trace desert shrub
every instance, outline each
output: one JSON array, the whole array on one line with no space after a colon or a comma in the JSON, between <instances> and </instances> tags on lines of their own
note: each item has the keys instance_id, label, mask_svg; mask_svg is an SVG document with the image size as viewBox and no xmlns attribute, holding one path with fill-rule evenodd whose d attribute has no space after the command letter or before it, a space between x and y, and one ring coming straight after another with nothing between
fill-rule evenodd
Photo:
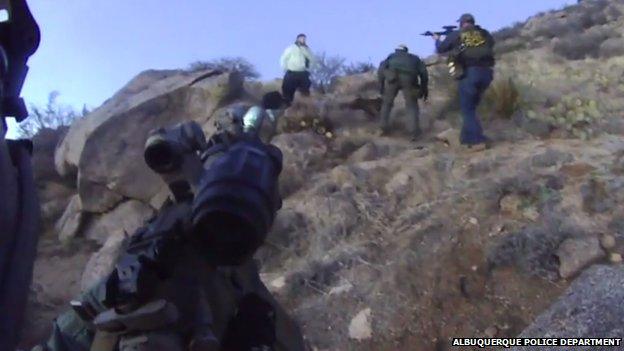
<instances>
[{"instance_id":1,"label":"desert shrub","mask_svg":"<svg viewBox=\"0 0 624 351\"><path fill-rule=\"evenodd\" d=\"M255 66L245 59L241 57L225 57L206 61L198 61L191 63L186 70L190 72L195 72L203 70L217 70L231 72L235 71L240 73L244 77L251 80L259 78L260 74L256 70Z\"/></svg>"},{"instance_id":2,"label":"desert shrub","mask_svg":"<svg viewBox=\"0 0 624 351\"><path fill-rule=\"evenodd\" d=\"M582 27L586 29L590 28L594 26L601 25L608 23L608 17L605 10L609 4L609 1L596 0L595 1L587 2L579 8L575 8L576 10L574 14L577 18Z\"/></svg>"},{"instance_id":3,"label":"desert shrub","mask_svg":"<svg viewBox=\"0 0 624 351\"><path fill-rule=\"evenodd\" d=\"M495 49L495 53L498 55L515 51L525 49L529 43L529 39L522 37L521 31L523 27L522 23L517 22L511 26L505 27L493 33L496 42Z\"/></svg>"},{"instance_id":4,"label":"desert shrub","mask_svg":"<svg viewBox=\"0 0 624 351\"><path fill-rule=\"evenodd\" d=\"M495 80L486 92L483 98L483 102L481 108L488 116L506 119L510 119L514 113L520 109L521 105L521 96L520 89L511 77L505 79Z\"/></svg>"},{"instance_id":5,"label":"desert shrub","mask_svg":"<svg viewBox=\"0 0 624 351\"><path fill-rule=\"evenodd\" d=\"M527 107L528 102L525 102L524 95L520 86L511 78L496 79L484 94L482 102L479 106L479 115L486 120L496 118L507 119L511 119L516 112ZM459 122L458 116L460 111L459 92L455 85L445 86L445 89L451 89L448 98L439 108L435 113L437 119L445 119L449 122L454 125Z\"/></svg>"},{"instance_id":6,"label":"desert shrub","mask_svg":"<svg viewBox=\"0 0 624 351\"><path fill-rule=\"evenodd\" d=\"M533 32L534 37L558 38L562 38L569 35L575 35L593 27L603 25L608 23L612 10L617 17L617 9L610 10L609 1L596 0L582 3L580 6L576 5L565 6L558 12L553 12L540 16L539 20Z\"/></svg>"},{"instance_id":7,"label":"desert shrub","mask_svg":"<svg viewBox=\"0 0 624 351\"><path fill-rule=\"evenodd\" d=\"M494 49L496 56L508 53L527 49L533 44L523 38L515 38L499 42L497 42Z\"/></svg>"},{"instance_id":8,"label":"desert shrub","mask_svg":"<svg viewBox=\"0 0 624 351\"><path fill-rule=\"evenodd\" d=\"M360 74L376 70L376 66L370 62L353 62L347 65L346 63L346 59L338 55L329 55L324 52L322 52L316 56L316 63L311 70L311 76L310 78L314 87L321 93L325 93L331 90L337 77Z\"/></svg>"},{"instance_id":9,"label":"desert shrub","mask_svg":"<svg viewBox=\"0 0 624 351\"><path fill-rule=\"evenodd\" d=\"M30 113L28 118L21 122L18 126L18 132L21 137L31 138L41 130L46 129L50 129L54 130L64 126L69 126L75 120L84 117L89 112L85 105L80 113L72 108L73 107L58 103L57 99L60 94L57 90L48 94L48 101L46 105L42 107L34 105L30 105Z\"/></svg>"},{"instance_id":10,"label":"desert shrub","mask_svg":"<svg viewBox=\"0 0 624 351\"><path fill-rule=\"evenodd\" d=\"M586 140L596 135L598 131L593 128L598 121L602 119L603 114L596 100L588 99L579 97L575 98L568 96L564 96L560 101L552 106L544 113L539 115L534 111L527 111L527 117L532 119L539 118L546 121L560 129L565 130L570 136Z\"/></svg>"},{"instance_id":11,"label":"desert shrub","mask_svg":"<svg viewBox=\"0 0 624 351\"><path fill-rule=\"evenodd\" d=\"M533 36L538 37L545 37L551 39L556 37L561 38L565 36L570 33L577 33L582 32L583 28L579 20L572 20L567 18L559 19L554 19L545 21L539 24L534 31Z\"/></svg>"},{"instance_id":12,"label":"desert shrub","mask_svg":"<svg viewBox=\"0 0 624 351\"><path fill-rule=\"evenodd\" d=\"M618 19L622 16L622 13L617 7L613 6L608 6L604 11L605 14L608 21L614 21Z\"/></svg>"},{"instance_id":13,"label":"desert shrub","mask_svg":"<svg viewBox=\"0 0 624 351\"><path fill-rule=\"evenodd\" d=\"M521 36L521 31L524 24L517 22L512 25L505 27L493 33L493 35L497 43L497 44L503 41Z\"/></svg>"},{"instance_id":14,"label":"desert shrub","mask_svg":"<svg viewBox=\"0 0 624 351\"><path fill-rule=\"evenodd\" d=\"M340 56L335 55L331 56L324 52L316 55L316 63L312 66L310 77L313 87L322 93L328 92L329 88L336 78L343 74L346 59Z\"/></svg>"},{"instance_id":15,"label":"desert shrub","mask_svg":"<svg viewBox=\"0 0 624 351\"><path fill-rule=\"evenodd\" d=\"M498 241L494 246L489 249L487 260L490 268L514 266L524 273L529 275L551 280L556 280L558 276L558 269L559 263L556 256L556 252L560 244L566 239L572 236L570 232L565 230L556 220L551 223L527 227L517 232L505 236Z\"/></svg>"},{"instance_id":16,"label":"desert shrub","mask_svg":"<svg viewBox=\"0 0 624 351\"><path fill-rule=\"evenodd\" d=\"M624 38L618 37L620 38L610 38L606 40L601 44L599 49L600 57L605 58L609 58L617 56L621 56L624 55Z\"/></svg>"},{"instance_id":17,"label":"desert shrub","mask_svg":"<svg viewBox=\"0 0 624 351\"><path fill-rule=\"evenodd\" d=\"M604 29L596 28L592 28L580 34L569 35L556 41L553 47L554 53L567 59L572 60L579 60L588 57L596 58L599 56L601 44L609 38L609 36L614 34Z\"/></svg>"},{"instance_id":18,"label":"desert shrub","mask_svg":"<svg viewBox=\"0 0 624 351\"><path fill-rule=\"evenodd\" d=\"M376 70L376 68L374 64L370 62L355 62L348 65L344 66L343 70L343 74L348 75L352 75L365 73Z\"/></svg>"}]
</instances>

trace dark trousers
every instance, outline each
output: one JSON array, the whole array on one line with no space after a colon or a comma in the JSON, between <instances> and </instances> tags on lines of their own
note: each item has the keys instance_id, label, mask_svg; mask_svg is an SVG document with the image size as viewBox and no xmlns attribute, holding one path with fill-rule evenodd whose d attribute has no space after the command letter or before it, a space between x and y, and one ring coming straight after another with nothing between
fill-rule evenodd
<instances>
[{"instance_id":1,"label":"dark trousers","mask_svg":"<svg viewBox=\"0 0 624 351\"><path fill-rule=\"evenodd\" d=\"M382 132L389 132L390 117L395 99L399 91L402 91L406 105L406 113L410 132L415 138L421 134L419 122L419 109L418 100L420 93L419 87L415 84L414 79L411 75L401 74L387 74L390 76L385 80L384 89L382 96L382 105L380 115Z\"/></svg>"},{"instance_id":2,"label":"dark trousers","mask_svg":"<svg viewBox=\"0 0 624 351\"><path fill-rule=\"evenodd\" d=\"M285 100L288 104L292 103L295 93L297 89L303 94L307 96L310 92L311 83L310 78L309 72L305 71L299 72L291 71L287 71L283 79L282 88L282 94Z\"/></svg>"},{"instance_id":3,"label":"dark trousers","mask_svg":"<svg viewBox=\"0 0 624 351\"><path fill-rule=\"evenodd\" d=\"M460 138L461 143L467 145L472 145L485 142L487 139L483 133L482 127L476 112L478 106L484 93L491 83L493 79L493 69L489 67L468 67L465 72L465 76L459 83L459 88L460 104L463 120L463 125Z\"/></svg>"}]
</instances>

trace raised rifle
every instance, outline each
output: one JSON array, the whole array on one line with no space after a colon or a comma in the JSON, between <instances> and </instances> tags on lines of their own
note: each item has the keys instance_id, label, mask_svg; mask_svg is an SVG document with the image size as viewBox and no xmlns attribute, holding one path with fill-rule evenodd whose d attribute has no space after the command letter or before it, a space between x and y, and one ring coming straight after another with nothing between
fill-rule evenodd
<instances>
[{"instance_id":1,"label":"raised rifle","mask_svg":"<svg viewBox=\"0 0 624 351\"><path fill-rule=\"evenodd\" d=\"M461 61L460 56L464 49L463 45L447 54L446 63L448 70L450 76L458 81L464 77L464 67ZM459 27L451 25L452 26L443 26L444 31L438 32L434 32L428 31L420 35L427 36L434 36L432 35L444 36L448 35L456 30ZM427 65L429 66L437 64L441 62L437 62Z\"/></svg>"},{"instance_id":2,"label":"raised rifle","mask_svg":"<svg viewBox=\"0 0 624 351\"><path fill-rule=\"evenodd\" d=\"M421 35L426 36L432 36L436 35L440 36L444 36L449 34L456 30L459 27L452 25L448 25L450 26L443 26L444 31L437 32L427 31L421 34Z\"/></svg>"},{"instance_id":3,"label":"raised rifle","mask_svg":"<svg viewBox=\"0 0 624 351\"><path fill-rule=\"evenodd\" d=\"M40 210L33 173L31 159L33 147L31 140L6 140L7 127L6 118L12 117L19 123L29 115L20 93L28 71L27 60L38 48L40 37L39 28L30 11L25 0L0 0L0 164L0 351L13 351L18 343L23 322L26 303L29 293L38 239L40 232Z\"/></svg>"}]
</instances>

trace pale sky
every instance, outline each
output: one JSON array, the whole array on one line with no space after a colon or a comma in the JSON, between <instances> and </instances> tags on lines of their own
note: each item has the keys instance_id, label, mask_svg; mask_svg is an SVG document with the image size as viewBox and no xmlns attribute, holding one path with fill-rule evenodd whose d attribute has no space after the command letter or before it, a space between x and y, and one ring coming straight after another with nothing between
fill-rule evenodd
<instances>
[{"instance_id":1,"label":"pale sky","mask_svg":"<svg viewBox=\"0 0 624 351\"><path fill-rule=\"evenodd\" d=\"M426 57L433 52L432 39L418 35L427 30L438 30L442 25L453 24L463 12L474 13L478 23L487 29L495 30L518 21L523 21L535 13L576 3L576 0L458 0L434 1L412 0L274 0L270 1L232 0L180 0L174 1L150 0L28 0L29 5L42 30L41 46L30 61L30 70L22 95L28 103L45 104L49 91L60 90L59 101L79 108L84 104L92 108L98 106L138 73L147 69L185 68L190 62L226 56L242 56L255 64L264 79L271 79L282 75L278 62L281 52L301 32L306 33L311 50L345 57L350 61L370 61L377 64L400 43L406 43L412 52Z\"/></svg>"}]
</instances>

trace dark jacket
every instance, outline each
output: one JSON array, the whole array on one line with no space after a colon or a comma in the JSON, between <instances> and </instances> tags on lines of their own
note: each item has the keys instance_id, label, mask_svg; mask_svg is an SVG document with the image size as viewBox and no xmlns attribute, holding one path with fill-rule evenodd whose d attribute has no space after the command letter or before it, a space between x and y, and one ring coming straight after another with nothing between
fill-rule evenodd
<instances>
[{"instance_id":1,"label":"dark jacket","mask_svg":"<svg viewBox=\"0 0 624 351\"><path fill-rule=\"evenodd\" d=\"M491 67L495 66L494 49L495 42L493 36L486 30L478 26L474 26L468 28L455 31L446 36L445 40L436 42L436 49L439 54L445 54L456 50L460 52L459 59L466 67L476 66L481 67Z\"/></svg>"},{"instance_id":2,"label":"dark jacket","mask_svg":"<svg viewBox=\"0 0 624 351\"><path fill-rule=\"evenodd\" d=\"M393 54L389 55L385 60L381 62L378 71L378 78L382 84L387 77L386 76L389 71L394 73L411 75L415 78L419 78L419 86L427 90L429 80L427 68L420 58L417 56L402 50L396 50Z\"/></svg>"}]
</instances>

